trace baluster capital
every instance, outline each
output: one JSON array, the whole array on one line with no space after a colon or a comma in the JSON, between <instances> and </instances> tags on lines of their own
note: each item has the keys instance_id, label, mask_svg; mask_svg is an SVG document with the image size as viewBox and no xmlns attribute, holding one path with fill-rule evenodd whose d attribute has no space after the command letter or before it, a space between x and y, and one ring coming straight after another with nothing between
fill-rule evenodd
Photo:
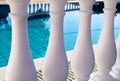
<instances>
[{"instance_id":1,"label":"baluster capital","mask_svg":"<svg viewBox=\"0 0 120 81\"><path fill-rule=\"evenodd\" d=\"M80 6L80 10L83 10L88 11L92 10L93 6L93 5L95 2L95 0L76 0L79 2Z\"/></svg>"},{"instance_id":2,"label":"baluster capital","mask_svg":"<svg viewBox=\"0 0 120 81\"><path fill-rule=\"evenodd\" d=\"M117 5L118 0L104 0L104 3L105 7L103 8L114 9L116 8L116 3Z\"/></svg>"},{"instance_id":3,"label":"baluster capital","mask_svg":"<svg viewBox=\"0 0 120 81\"><path fill-rule=\"evenodd\" d=\"M81 4L88 4L93 5L95 2L95 0L76 0Z\"/></svg>"},{"instance_id":4,"label":"baluster capital","mask_svg":"<svg viewBox=\"0 0 120 81\"><path fill-rule=\"evenodd\" d=\"M64 12L64 7L67 1L68 0L49 0L50 4L50 10L51 12L60 13Z\"/></svg>"},{"instance_id":5,"label":"baluster capital","mask_svg":"<svg viewBox=\"0 0 120 81\"><path fill-rule=\"evenodd\" d=\"M27 12L27 7L30 1L31 0L7 0L8 4L9 4L11 13L17 15L21 16L25 16L28 15Z\"/></svg>"},{"instance_id":6,"label":"baluster capital","mask_svg":"<svg viewBox=\"0 0 120 81\"><path fill-rule=\"evenodd\" d=\"M29 0L8 0L6 1L10 4L19 5L27 4L31 1Z\"/></svg>"}]
</instances>

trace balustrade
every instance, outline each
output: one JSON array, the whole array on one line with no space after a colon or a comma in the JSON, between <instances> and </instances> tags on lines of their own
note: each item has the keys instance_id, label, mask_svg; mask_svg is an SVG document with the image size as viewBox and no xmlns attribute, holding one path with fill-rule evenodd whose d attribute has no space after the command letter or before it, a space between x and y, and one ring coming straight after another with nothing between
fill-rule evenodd
<instances>
[{"instance_id":1,"label":"balustrade","mask_svg":"<svg viewBox=\"0 0 120 81\"><path fill-rule=\"evenodd\" d=\"M114 19L116 8L117 0L104 0L104 21L101 33L96 49L95 53L94 55L91 39L91 18L93 5L95 1L96 0L78 0L78 1L80 5L80 23L77 40L75 46L73 50L73 54L71 62L72 69L74 73L75 77L75 81L120 81L120 34L116 41L115 45L114 32ZM12 20L12 41L10 57L9 62L7 68L6 77L5 81L37 81L36 69L32 60L28 39L28 35L27 20L28 16L27 7L30 1L28 0L7 0L10 7L11 13L10 11L10 16ZM65 8L65 5L67 1L68 0L49 0L51 6L50 9L51 20L50 31L49 43L48 46L44 60L44 64L42 69L44 81L66 81L68 76L68 62L64 45L63 29L64 23L64 16L65 14L64 7L67 12L67 10L79 8L76 4L68 3ZM45 5L41 3L42 4L37 4L37 10L45 8L44 12L49 12L49 4L45 4ZM33 4L33 6L29 5L29 13L31 14L36 12L35 4ZM94 68L95 62L96 62L97 67L96 67L98 71L90 78L90 74L91 74ZM112 70L112 68L113 64L114 66ZM117 53L116 50L116 46L117 48ZM117 61L116 62L116 57L117 57ZM33 9L33 11L30 10ZM95 59L94 57L95 54Z\"/></svg>"}]
</instances>

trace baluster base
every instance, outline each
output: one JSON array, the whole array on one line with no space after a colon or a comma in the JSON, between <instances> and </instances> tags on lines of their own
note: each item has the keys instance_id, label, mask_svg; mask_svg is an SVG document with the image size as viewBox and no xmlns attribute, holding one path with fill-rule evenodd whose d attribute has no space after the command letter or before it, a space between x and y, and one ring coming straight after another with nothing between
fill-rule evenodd
<instances>
[{"instance_id":1,"label":"baluster base","mask_svg":"<svg viewBox=\"0 0 120 81\"><path fill-rule=\"evenodd\" d=\"M120 81L118 80L110 75L110 74L106 76L102 75L97 72L91 74L91 79L90 77L89 81Z\"/></svg>"},{"instance_id":2,"label":"baluster base","mask_svg":"<svg viewBox=\"0 0 120 81\"><path fill-rule=\"evenodd\" d=\"M113 77L120 81L120 67L116 65L115 65L110 73Z\"/></svg>"},{"instance_id":3,"label":"baluster base","mask_svg":"<svg viewBox=\"0 0 120 81\"><path fill-rule=\"evenodd\" d=\"M75 81L81 81L81 80L72 80ZM86 81L88 80L84 80ZM85 81L83 80L82 81Z\"/></svg>"},{"instance_id":4,"label":"baluster base","mask_svg":"<svg viewBox=\"0 0 120 81\"><path fill-rule=\"evenodd\" d=\"M72 80L75 81L89 81L87 80L83 80L79 79L81 80Z\"/></svg>"}]
</instances>

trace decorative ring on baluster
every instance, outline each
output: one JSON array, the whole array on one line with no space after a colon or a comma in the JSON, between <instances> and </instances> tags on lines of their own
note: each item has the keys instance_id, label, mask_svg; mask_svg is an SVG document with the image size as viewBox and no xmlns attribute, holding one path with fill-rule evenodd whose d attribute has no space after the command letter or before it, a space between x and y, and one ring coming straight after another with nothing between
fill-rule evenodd
<instances>
[{"instance_id":1,"label":"decorative ring on baluster","mask_svg":"<svg viewBox=\"0 0 120 81\"><path fill-rule=\"evenodd\" d=\"M12 17L24 18L28 18L29 14L23 15L13 13L9 13L9 16Z\"/></svg>"},{"instance_id":2,"label":"decorative ring on baluster","mask_svg":"<svg viewBox=\"0 0 120 81\"><path fill-rule=\"evenodd\" d=\"M67 13L56 12L52 12L51 10L50 14L59 15L63 16Z\"/></svg>"},{"instance_id":3,"label":"decorative ring on baluster","mask_svg":"<svg viewBox=\"0 0 120 81\"><path fill-rule=\"evenodd\" d=\"M104 8L103 11L107 10L108 11L112 11L116 12L118 10L115 8L116 9L112 8L114 9L110 8Z\"/></svg>"},{"instance_id":4,"label":"decorative ring on baluster","mask_svg":"<svg viewBox=\"0 0 120 81\"><path fill-rule=\"evenodd\" d=\"M93 14L92 13L94 12L91 10L80 10L80 12L87 13Z\"/></svg>"}]
</instances>

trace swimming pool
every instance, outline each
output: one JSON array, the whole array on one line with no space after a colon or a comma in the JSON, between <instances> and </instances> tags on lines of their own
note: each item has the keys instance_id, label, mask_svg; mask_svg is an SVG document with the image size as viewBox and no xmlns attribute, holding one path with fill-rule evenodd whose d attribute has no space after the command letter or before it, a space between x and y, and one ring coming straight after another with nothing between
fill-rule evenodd
<instances>
[{"instance_id":1,"label":"swimming pool","mask_svg":"<svg viewBox=\"0 0 120 81\"><path fill-rule=\"evenodd\" d=\"M29 39L30 45L32 56L34 59L37 58L44 57L47 47L49 36L50 19L51 18L43 18L41 19L37 19L28 21ZM67 12L65 16L64 25L64 35L65 47L67 51L70 50L71 50L75 47L74 46L76 39L78 30L79 22L80 22L79 17L79 12L77 11L73 11L75 12ZM0 67L6 66L8 62L10 52L11 42L11 30L9 26L8 25L4 25L4 26L0 28ZM92 29L91 27L92 43L95 44L96 44L99 38L99 36L100 34L103 21L103 14L93 14L92 17L92 25L91 23ZM116 39L120 30L120 24L118 24L120 21L120 14L116 14L115 19L115 37Z\"/></svg>"}]
</instances>

